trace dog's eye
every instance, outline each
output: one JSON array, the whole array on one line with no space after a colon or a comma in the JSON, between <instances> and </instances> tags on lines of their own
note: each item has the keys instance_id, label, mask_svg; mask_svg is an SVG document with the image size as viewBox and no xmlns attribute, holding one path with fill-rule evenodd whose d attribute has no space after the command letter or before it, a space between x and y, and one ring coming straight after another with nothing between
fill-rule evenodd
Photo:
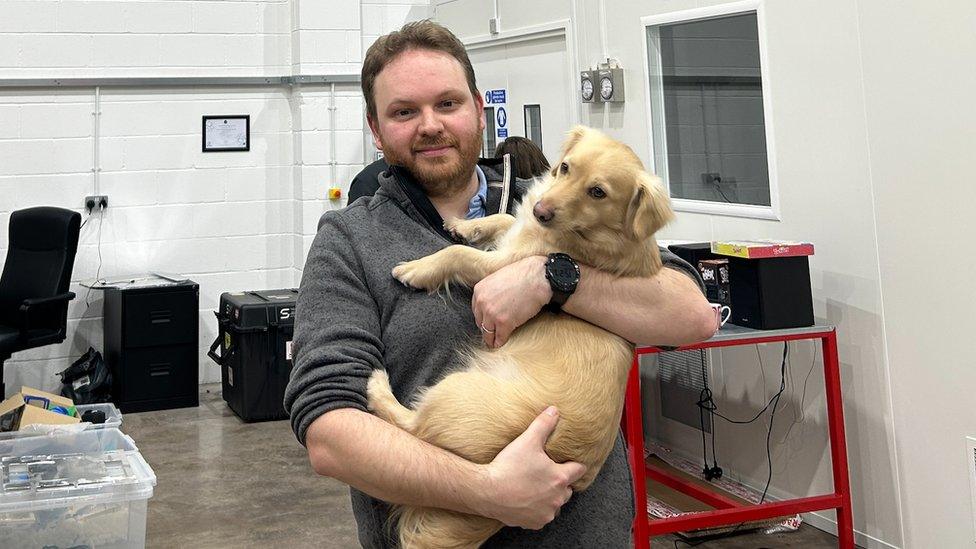
<instances>
[{"instance_id":1,"label":"dog's eye","mask_svg":"<svg viewBox=\"0 0 976 549\"><path fill-rule=\"evenodd\" d=\"M589 189L588 192L589 195L594 198L599 199L606 197L606 193L602 188L598 186L594 186Z\"/></svg>"},{"instance_id":2,"label":"dog's eye","mask_svg":"<svg viewBox=\"0 0 976 549\"><path fill-rule=\"evenodd\" d=\"M568 173L569 169L569 167L567 163L566 162L562 162L559 168L559 172L564 175Z\"/></svg>"}]
</instances>

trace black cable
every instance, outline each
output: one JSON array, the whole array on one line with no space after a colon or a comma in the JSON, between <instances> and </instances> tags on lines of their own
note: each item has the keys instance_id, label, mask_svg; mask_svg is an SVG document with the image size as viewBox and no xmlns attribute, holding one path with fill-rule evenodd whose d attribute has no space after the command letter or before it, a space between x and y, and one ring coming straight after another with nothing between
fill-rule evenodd
<instances>
[{"instance_id":1,"label":"black cable","mask_svg":"<svg viewBox=\"0 0 976 549\"><path fill-rule=\"evenodd\" d=\"M732 203L732 200L727 197L720 187L721 177L713 179L714 186L715 184L715 189L722 197L727 203Z\"/></svg>"},{"instance_id":2,"label":"black cable","mask_svg":"<svg viewBox=\"0 0 976 549\"><path fill-rule=\"evenodd\" d=\"M701 393L701 397L697 404L701 410L708 410L712 417L717 416L731 423L738 424L746 424L754 422L772 405L766 439L766 451L768 471L766 483L760 498L759 504L764 503L771 483L772 471L771 450L770 446L772 429L774 425L775 415L780 398L785 391L786 383L786 367L789 355L789 342L784 342L783 354L781 364L781 380L780 389L754 417L748 420L734 420L727 417L718 412L710 390L707 385L707 377L704 376L705 368L703 363L703 379L705 386ZM719 539L725 539L736 534L746 522L742 522L729 532L721 534L693 543L684 540L675 540L674 545L676 549L679 541L690 547L696 547L705 543ZM711 431L714 437L715 427L713 422ZM703 432L703 455L704 453L704 430ZM704 413L700 411L700 418ZM713 459L715 454L713 445ZM708 469L706 460L705 469Z\"/></svg>"}]
</instances>

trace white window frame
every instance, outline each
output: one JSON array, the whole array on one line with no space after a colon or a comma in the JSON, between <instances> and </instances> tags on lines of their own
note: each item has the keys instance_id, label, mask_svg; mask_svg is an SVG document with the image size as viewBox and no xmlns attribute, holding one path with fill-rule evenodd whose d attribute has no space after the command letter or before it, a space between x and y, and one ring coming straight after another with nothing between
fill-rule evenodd
<instances>
[{"instance_id":1,"label":"white window frame","mask_svg":"<svg viewBox=\"0 0 976 549\"><path fill-rule=\"evenodd\" d=\"M677 198L672 197L672 208L679 211L781 221L776 162L771 85L767 46L764 0L746 0L725 4L642 17L640 21L642 37L644 82L648 90L648 98L645 105L649 131L649 159L655 173L659 174L665 182L670 193L666 159L663 166L657 166L655 151L652 111L652 100L663 118L664 109L662 94L651 89L651 76L649 68L650 52L648 46L648 28L667 24L682 23L756 12L757 19L764 122L766 141L766 152L769 181L770 206L739 204ZM667 151L666 141L661 149Z\"/></svg>"}]
</instances>

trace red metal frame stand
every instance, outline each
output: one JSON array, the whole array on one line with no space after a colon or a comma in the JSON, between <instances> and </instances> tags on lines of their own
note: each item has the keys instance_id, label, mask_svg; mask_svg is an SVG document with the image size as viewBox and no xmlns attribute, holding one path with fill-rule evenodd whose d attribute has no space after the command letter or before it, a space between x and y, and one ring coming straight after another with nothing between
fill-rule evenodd
<instances>
[{"instance_id":1,"label":"red metal frame stand","mask_svg":"<svg viewBox=\"0 0 976 549\"><path fill-rule=\"evenodd\" d=\"M628 457L633 475L637 513L633 525L634 546L638 549L649 549L650 537L691 529L729 525L756 520L819 510L835 509L837 513L838 531L838 546L844 549L854 549L853 526L847 457L836 334L833 328L826 328L822 331L764 335L760 332L735 339L717 339L677 349L689 350L813 339L822 341L828 427L835 493L754 505L745 505L690 482L652 465L645 465L639 367L640 355L662 352L657 347L641 347L636 349L627 387L622 422L628 445ZM647 502L645 481L648 477L707 504L716 510L691 513L665 519L649 520L646 512Z\"/></svg>"}]
</instances>

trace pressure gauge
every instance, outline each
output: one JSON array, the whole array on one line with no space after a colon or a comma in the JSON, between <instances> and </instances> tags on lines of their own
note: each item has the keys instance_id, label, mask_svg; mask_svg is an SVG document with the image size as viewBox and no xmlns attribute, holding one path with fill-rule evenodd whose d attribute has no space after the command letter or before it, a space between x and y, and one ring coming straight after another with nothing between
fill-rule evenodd
<instances>
[{"instance_id":1,"label":"pressure gauge","mask_svg":"<svg viewBox=\"0 0 976 549\"><path fill-rule=\"evenodd\" d=\"M585 71L580 73L581 81L580 93L582 102L586 103L590 103L594 102L594 73L589 71Z\"/></svg>"},{"instance_id":2,"label":"pressure gauge","mask_svg":"<svg viewBox=\"0 0 976 549\"><path fill-rule=\"evenodd\" d=\"M615 103L624 101L624 87L623 70L619 68L611 69L600 69L597 73L600 94L598 99L602 102L613 102Z\"/></svg>"},{"instance_id":3,"label":"pressure gauge","mask_svg":"<svg viewBox=\"0 0 976 549\"><path fill-rule=\"evenodd\" d=\"M610 77L604 77L600 79L600 93L603 101L610 101L613 95L614 88L613 86L613 82Z\"/></svg>"},{"instance_id":4,"label":"pressure gauge","mask_svg":"<svg viewBox=\"0 0 976 549\"><path fill-rule=\"evenodd\" d=\"M592 81L588 79L584 79L582 83L582 96L585 101L591 101L593 97L594 90Z\"/></svg>"}]
</instances>

